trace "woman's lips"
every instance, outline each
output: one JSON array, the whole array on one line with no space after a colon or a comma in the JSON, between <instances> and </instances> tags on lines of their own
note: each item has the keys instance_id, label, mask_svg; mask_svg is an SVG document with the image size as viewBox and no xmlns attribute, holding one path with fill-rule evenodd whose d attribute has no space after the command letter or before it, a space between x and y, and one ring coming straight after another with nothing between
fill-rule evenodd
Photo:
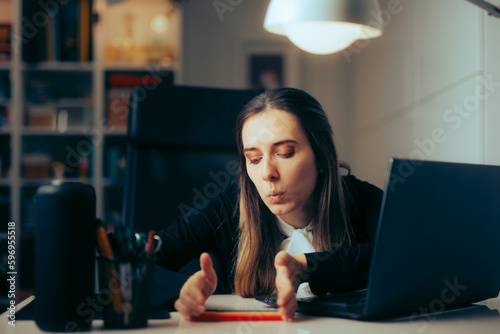
<instances>
[{"instance_id":1,"label":"woman's lips","mask_svg":"<svg viewBox=\"0 0 500 334\"><path fill-rule=\"evenodd\" d=\"M279 203L283 201L285 193L283 192L272 192L267 195L269 196L267 196L272 203Z\"/></svg>"}]
</instances>

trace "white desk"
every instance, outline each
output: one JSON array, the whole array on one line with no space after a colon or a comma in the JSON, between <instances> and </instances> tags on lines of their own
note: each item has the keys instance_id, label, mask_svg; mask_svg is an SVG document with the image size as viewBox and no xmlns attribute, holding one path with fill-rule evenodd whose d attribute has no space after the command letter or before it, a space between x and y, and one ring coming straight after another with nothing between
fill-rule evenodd
<instances>
[{"instance_id":1,"label":"white desk","mask_svg":"<svg viewBox=\"0 0 500 334\"><path fill-rule=\"evenodd\" d=\"M341 333L426 334L445 334L449 333L458 334L500 334L500 297L477 304L481 306L458 311L450 311L435 315L428 315L413 319L408 317L381 321L359 321L336 318L312 317L298 314L294 323L287 323L279 321L267 321L197 322L190 322L181 318L178 313L171 313L171 319L161 320L149 320L147 328L135 330L125 330L119 331L103 330L101 320L93 320L93 332L140 334L147 333L160 333L164 334L173 333L181 334L185 333L220 334L236 333L241 334L273 333L286 334ZM208 308L256 309L266 306L252 299L245 299L235 296L211 296L207 302ZM2 313L1 327L0 333L11 334L24 334L45 333L38 329L34 321L16 321L16 327L8 325L6 313Z\"/></svg>"}]
</instances>

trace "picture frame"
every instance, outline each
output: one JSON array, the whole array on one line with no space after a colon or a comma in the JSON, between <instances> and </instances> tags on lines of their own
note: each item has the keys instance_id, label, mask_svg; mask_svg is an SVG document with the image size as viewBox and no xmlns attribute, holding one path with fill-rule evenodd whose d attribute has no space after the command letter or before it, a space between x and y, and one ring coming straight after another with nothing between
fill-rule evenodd
<instances>
[{"instance_id":1,"label":"picture frame","mask_svg":"<svg viewBox=\"0 0 500 334\"><path fill-rule=\"evenodd\" d=\"M282 87L300 87L300 59L298 50L291 45L288 41L284 42L247 40L237 42L235 49L234 56L234 86L238 88L249 89L266 89Z\"/></svg>"}]
</instances>

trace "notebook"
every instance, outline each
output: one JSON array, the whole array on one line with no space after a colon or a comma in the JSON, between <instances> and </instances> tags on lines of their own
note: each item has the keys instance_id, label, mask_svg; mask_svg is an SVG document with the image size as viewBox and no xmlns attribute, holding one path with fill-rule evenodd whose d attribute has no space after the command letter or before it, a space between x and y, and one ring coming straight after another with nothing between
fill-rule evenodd
<instances>
[{"instance_id":1,"label":"notebook","mask_svg":"<svg viewBox=\"0 0 500 334\"><path fill-rule=\"evenodd\" d=\"M359 319L425 314L464 305L499 296L500 286L500 166L398 159L392 159L389 166L368 282L366 290L308 298L298 299L298 311L303 313ZM260 297L265 303L272 304L276 299Z\"/></svg>"}]
</instances>

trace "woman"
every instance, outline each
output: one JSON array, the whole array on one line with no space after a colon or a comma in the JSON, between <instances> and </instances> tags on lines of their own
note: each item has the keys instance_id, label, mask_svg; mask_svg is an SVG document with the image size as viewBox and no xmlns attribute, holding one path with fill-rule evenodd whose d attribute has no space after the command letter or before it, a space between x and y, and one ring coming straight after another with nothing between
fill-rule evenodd
<instances>
[{"instance_id":1,"label":"woman","mask_svg":"<svg viewBox=\"0 0 500 334\"><path fill-rule=\"evenodd\" d=\"M382 194L381 190L350 175L341 176L340 167L333 141L331 127L321 106L311 95L296 89L285 88L268 90L252 100L244 107L237 120L237 144L240 156L240 184L228 187L201 213L189 217L189 222L184 217L161 233L165 245L160 254L160 264L168 269L177 269L191 258L200 256L201 270L190 277L183 286L174 307L188 320L204 311L206 299L214 292L217 285L217 276L207 251L213 253L219 264L218 270L231 286L231 290L244 297L279 293L278 303L283 320L291 321L297 307L296 291L302 281L300 294L322 295L329 292L363 288L366 283Z\"/></svg>"}]
</instances>

